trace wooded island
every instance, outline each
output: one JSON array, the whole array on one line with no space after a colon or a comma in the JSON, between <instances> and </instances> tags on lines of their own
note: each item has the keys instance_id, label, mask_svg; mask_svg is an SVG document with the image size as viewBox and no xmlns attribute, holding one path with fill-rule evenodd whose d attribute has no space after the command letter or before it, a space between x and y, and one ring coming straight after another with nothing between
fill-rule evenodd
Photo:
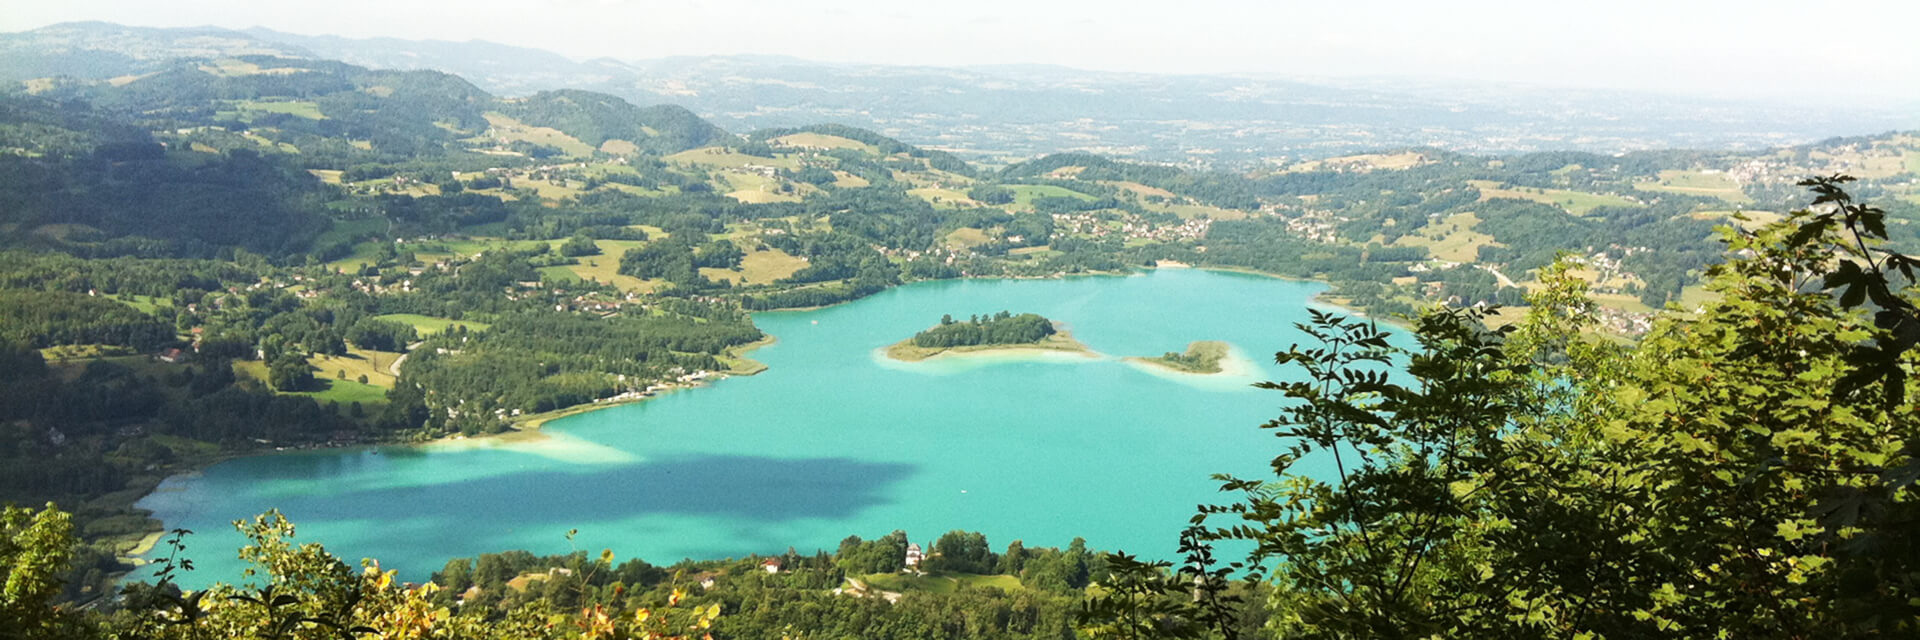
<instances>
[{"instance_id":1,"label":"wooded island","mask_svg":"<svg viewBox=\"0 0 1920 640\"><path fill-rule=\"evenodd\" d=\"M944 315L939 324L887 348L888 357L904 361L918 361L949 352L975 352L991 350L1030 349L1091 353L1085 346L1057 329L1051 320L1032 313L1014 314L1004 310L995 315L973 316L964 321L957 321L950 315Z\"/></svg>"}]
</instances>

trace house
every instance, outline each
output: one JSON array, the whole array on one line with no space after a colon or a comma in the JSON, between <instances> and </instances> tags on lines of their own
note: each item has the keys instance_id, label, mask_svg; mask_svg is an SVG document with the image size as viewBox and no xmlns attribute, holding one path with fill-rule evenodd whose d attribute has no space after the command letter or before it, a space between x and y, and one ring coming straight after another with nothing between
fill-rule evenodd
<instances>
[{"instance_id":1,"label":"house","mask_svg":"<svg viewBox=\"0 0 1920 640\"><path fill-rule=\"evenodd\" d=\"M904 560L904 565L909 568L917 567L924 557L922 547L916 543L909 543L906 550Z\"/></svg>"},{"instance_id":2,"label":"house","mask_svg":"<svg viewBox=\"0 0 1920 640\"><path fill-rule=\"evenodd\" d=\"M185 353L182 349L169 347L159 352L156 357L162 362L173 364L179 363L185 360Z\"/></svg>"},{"instance_id":3,"label":"house","mask_svg":"<svg viewBox=\"0 0 1920 640\"><path fill-rule=\"evenodd\" d=\"M781 570L783 565L781 560L776 558L770 558L762 563L762 568L768 573L777 573Z\"/></svg>"}]
</instances>

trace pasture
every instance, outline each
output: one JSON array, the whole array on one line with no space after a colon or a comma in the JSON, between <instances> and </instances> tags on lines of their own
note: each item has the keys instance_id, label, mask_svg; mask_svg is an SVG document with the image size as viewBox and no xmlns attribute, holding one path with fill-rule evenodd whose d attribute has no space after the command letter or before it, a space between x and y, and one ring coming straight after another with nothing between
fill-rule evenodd
<instances>
[{"instance_id":1,"label":"pasture","mask_svg":"<svg viewBox=\"0 0 1920 640\"><path fill-rule=\"evenodd\" d=\"M430 336L454 326L464 326L469 331L478 331L490 328L491 324L466 320L456 320L445 318L403 313L404 314L387 314L375 316L377 319L404 323L413 326L418 334L423 337Z\"/></svg>"},{"instance_id":2,"label":"pasture","mask_svg":"<svg viewBox=\"0 0 1920 640\"><path fill-rule=\"evenodd\" d=\"M1732 204L1749 204L1754 201L1742 191L1738 183L1725 173L1688 170L1661 170L1656 180L1636 183L1634 187L1640 190L1715 197Z\"/></svg>"},{"instance_id":3,"label":"pasture","mask_svg":"<svg viewBox=\"0 0 1920 640\"><path fill-rule=\"evenodd\" d=\"M1628 207L1641 206L1638 202L1621 196L1589 193L1558 189L1521 188L1511 189L1501 189L1498 182L1487 180L1469 180L1469 184L1481 191L1480 202L1496 198L1508 198L1525 200L1558 206L1572 214L1583 216L1600 206L1613 206Z\"/></svg>"}]
</instances>

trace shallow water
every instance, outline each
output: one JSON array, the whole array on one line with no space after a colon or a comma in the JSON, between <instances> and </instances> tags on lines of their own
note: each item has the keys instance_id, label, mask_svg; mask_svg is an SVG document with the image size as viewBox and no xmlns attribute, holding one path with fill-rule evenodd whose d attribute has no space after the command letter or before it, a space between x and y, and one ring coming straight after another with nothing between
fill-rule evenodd
<instances>
[{"instance_id":1,"label":"shallow water","mask_svg":"<svg viewBox=\"0 0 1920 640\"><path fill-rule=\"evenodd\" d=\"M238 578L240 538L227 523L277 507L299 526L299 540L317 540L348 561L372 556L409 579L423 579L450 558L517 548L544 554L570 551L564 533L578 528L575 546L657 562L834 548L848 534L871 539L901 528L921 542L953 529L981 530L996 549L1017 538L1029 546L1063 546L1078 535L1095 548L1168 558L1195 504L1220 499L1209 473L1261 474L1282 444L1258 428L1284 402L1278 393L1251 389L1251 382L1282 377L1268 355L1305 338L1292 328L1322 285L1229 273L1163 268L1139 276L927 282L893 289L854 303L813 311L756 314L756 323L779 341L752 353L769 371L548 423L549 438L523 442L481 441L279 454L231 460L167 482L143 503L170 527L192 528L190 585ZM960 317L1003 310L1040 313L1063 324L1100 357L1046 352L939 357L916 363L892 362L879 351L950 314ZM1121 359L1182 350L1194 340L1221 340L1233 346L1226 373L1209 377L1181 374Z\"/></svg>"}]
</instances>

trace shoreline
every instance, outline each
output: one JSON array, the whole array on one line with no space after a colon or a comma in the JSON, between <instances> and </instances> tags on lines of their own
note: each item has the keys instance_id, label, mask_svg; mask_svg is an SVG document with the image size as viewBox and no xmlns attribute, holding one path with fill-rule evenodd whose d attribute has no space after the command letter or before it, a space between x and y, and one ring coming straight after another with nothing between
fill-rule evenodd
<instances>
[{"instance_id":1,"label":"shoreline","mask_svg":"<svg viewBox=\"0 0 1920 640\"><path fill-rule=\"evenodd\" d=\"M1091 358L1099 358L1100 354L1072 337L1069 331L1061 330L1039 342L1003 344L972 345L938 348L920 347L913 345L911 337L881 349L884 356L895 361L909 363L925 362L943 358L958 358L984 356L1012 352L1049 352L1082 355Z\"/></svg>"},{"instance_id":2,"label":"shoreline","mask_svg":"<svg viewBox=\"0 0 1920 640\"><path fill-rule=\"evenodd\" d=\"M178 476L193 474L230 459L280 453L391 446L422 447L486 439L508 442L537 442L549 437L540 430L554 420L645 401L667 392L704 386L713 380L737 375L750 376L765 371L770 367L747 356L750 352L779 342L777 336L765 333L761 340L729 348L724 355L737 359L741 366L695 381L671 384L670 388L642 396L612 398L519 417L503 432L473 435L453 434L425 439L401 438L345 443L322 443L296 448L272 448L214 453L160 470L153 483L127 506L152 520L154 527L132 534L102 539L117 544L129 544L128 551L116 552L117 559L137 567L145 561L137 556L148 552L163 539L167 526L146 510L133 506L154 493L165 480ZM1124 271L1096 271L1035 276L968 276L952 280L1049 280L1082 277L1129 277L1147 274L1159 268L1223 272L1326 285L1326 281L1288 276L1244 268L1194 266L1172 260L1165 266L1143 266ZM1104 356L1073 339L1074 349L1028 345L990 345L983 349L945 349L915 360L895 360L901 362L924 362L942 358L957 359L1023 352L1072 354L1097 359ZM1362 311L1325 299L1323 290L1309 300L1373 320ZM815 307L767 310L758 312L788 313L814 311L867 299L863 297ZM1149 363L1141 363L1176 375L1213 376L1222 374L1198 374ZM1382 323L1404 328L1401 323L1379 318ZM890 347L882 347L881 355L891 358ZM893 288L937 280L922 280L887 288ZM1070 332L1063 330L1058 333L1072 341Z\"/></svg>"},{"instance_id":3,"label":"shoreline","mask_svg":"<svg viewBox=\"0 0 1920 640\"><path fill-rule=\"evenodd\" d=\"M136 570L148 561L140 556L151 553L167 533L166 523L153 516L153 511L137 507L139 502L154 494L167 479L199 473L212 466L236 458L298 452L337 451L355 448L401 447L424 448L462 444L483 440L499 443L528 443L544 441L552 437L540 430L548 423L558 419L624 405L642 402L668 392L705 386L709 381L734 376L750 376L769 370L768 366L747 356L751 351L777 343L777 337L763 332L763 338L754 342L728 348L723 355L737 361L730 369L690 382L675 382L656 392L640 396L611 398L521 417L509 423L507 430L494 433L469 435L456 433L425 439L387 439L348 443L319 443L312 446L269 448L229 452L225 451L186 461L161 470L151 485L146 487L127 507L144 516L155 525L139 532L105 538L101 541L117 546L130 543L126 550L114 552L116 560L132 566ZM131 574L130 570L113 577L117 581Z\"/></svg>"}]
</instances>

